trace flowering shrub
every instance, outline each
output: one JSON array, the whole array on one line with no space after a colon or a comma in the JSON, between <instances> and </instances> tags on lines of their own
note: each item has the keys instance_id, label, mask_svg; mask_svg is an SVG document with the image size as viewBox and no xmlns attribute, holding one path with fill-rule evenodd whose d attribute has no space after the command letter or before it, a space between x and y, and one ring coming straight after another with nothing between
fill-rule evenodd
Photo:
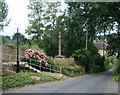
<instances>
[{"instance_id":1,"label":"flowering shrub","mask_svg":"<svg viewBox=\"0 0 120 95\"><path fill-rule=\"evenodd\" d=\"M44 63L46 67L48 64L46 60L46 56L45 53L44 53L40 51L34 50L36 49L33 50L29 49L31 50L26 50L25 53L26 59L31 59L32 63L33 63L37 62L38 64L38 62L43 63Z\"/></svg>"}]
</instances>

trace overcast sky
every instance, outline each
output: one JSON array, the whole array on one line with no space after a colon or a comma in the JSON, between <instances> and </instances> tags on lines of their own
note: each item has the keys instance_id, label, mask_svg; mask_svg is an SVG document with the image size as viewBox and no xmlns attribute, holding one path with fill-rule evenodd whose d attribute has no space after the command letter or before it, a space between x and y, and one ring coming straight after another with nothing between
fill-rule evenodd
<instances>
[{"instance_id":1,"label":"overcast sky","mask_svg":"<svg viewBox=\"0 0 120 95\"><path fill-rule=\"evenodd\" d=\"M8 16L8 18L11 18L11 22L10 22L9 26L4 27L4 32L0 34L7 36L6 35L12 36L15 32L16 34L16 32L17 29L15 28L19 27L19 32L23 34L25 33L25 29L27 28L28 22L27 13L28 15L27 5L29 4L29 0L6 0L7 3L9 8L8 13L9 11Z\"/></svg>"},{"instance_id":2,"label":"overcast sky","mask_svg":"<svg viewBox=\"0 0 120 95\"><path fill-rule=\"evenodd\" d=\"M27 16L28 12L27 5L29 4L29 0L6 0L6 4L7 3L9 8L8 13L9 11L8 16L8 18L11 18L11 22L10 22L9 26L4 27L4 32L0 33L5 36L7 36L5 35L11 36L16 33L17 29L18 26L19 28L19 32L23 34L27 37L28 37L25 33L25 29L27 28L28 24L28 17ZM65 6L62 2L63 8L65 7ZM52 1L54 0L50 0Z\"/></svg>"}]
</instances>

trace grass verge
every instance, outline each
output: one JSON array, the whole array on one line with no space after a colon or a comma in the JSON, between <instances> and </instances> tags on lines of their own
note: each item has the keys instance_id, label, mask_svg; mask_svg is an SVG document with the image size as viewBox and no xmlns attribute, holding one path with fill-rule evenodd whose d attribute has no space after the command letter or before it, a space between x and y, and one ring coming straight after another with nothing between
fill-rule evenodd
<instances>
[{"instance_id":1,"label":"grass verge","mask_svg":"<svg viewBox=\"0 0 120 95\"><path fill-rule=\"evenodd\" d=\"M54 77L49 76L40 74L39 73L31 72L19 72L21 73L17 73L13 75L5 76L2 77L2 89L5 90L9 89L10 88L22 87L22 86L34 84L41 83L43 83L52 81L61 80Z\"/></svg>"}]
</instances>

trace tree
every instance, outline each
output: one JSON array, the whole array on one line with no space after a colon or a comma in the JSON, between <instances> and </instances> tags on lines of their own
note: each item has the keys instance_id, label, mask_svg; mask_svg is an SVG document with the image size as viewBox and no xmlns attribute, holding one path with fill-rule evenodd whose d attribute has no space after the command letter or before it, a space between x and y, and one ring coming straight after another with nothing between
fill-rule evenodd
<instances>
[{"instance_id":1,"label":"tree","mask_svg":"<svg viewBox=\"0 0 120 95\"><path fill-rule=\"evenodd\" d=\"M57 42L58 38L58 32L63 30L61 28L61 24L62 18L59 16L61 15L60 12L61 11L59 7L60 7L60 3L56 2L55 3L47 2L43 1L45 2L41 2L38 0L33 0L35 1L30 1L30 3L28 7L31 11L32 12L28 15L29 19L29 22L30 24L27 30L26 31L29 35L33 35L33 37L36 43L39 44L39 47L45 50L46 53L50 56L55 56L57 54L57 50L58 46L57 47L58 41Z\"/></svg>"},{"instance_id":2,"label":"tree","mask_svg":"<svg viewBox=\"0 0 120 95\"><path fill-rule=\"evenodd\" d=\"M8 11L8 6L5 1L6 0L0 0L0 31L3 30L3 27L9 24L10 20L7 19Z\"/></svg>"},{"instance_id":3,"label":"tree","mask_svg":"<svg viewBox=\"0 0 120 95\"><path fill-rule=\"evenodd\" d=\"M110 32L116 29L117 31L118 38L116 39L119 40L120 38L119 39L120 32L119 34L120 30L120 18L119 20L120 12L120 2L114 2L98 3L97 2L91 3L86 3L88 2L83 3L79 2L78 4L78 2L72 3L74 2L69 2L68 4L67 2L68 8L68 14L72 14L70 15L69 16L70 20L72 20L72 22L73 22L71 26L69 25L67 25L71 28L70 29L78 28L78 25L79 27L80 22L84 22L80 25L84 27L82 27L82 32L83 30L88 31L88 41L89 41L88 43L93 41L97 34L100 33L104 33L109 31ZM120 46L119 46L117 42L115 43L118 47L115 48L119 49ZM82 18L82 20L79 19ZM79 24L76 24L78 22ZM78 31L80 31L79 28Z\"/></svg>"},{"instance_id":4,"label":"tree","mask_svg":"<svg viewBox=\"0 0 120 95\"><path fill-rule=\"evenodd\" d=\"M27 40L27 38L25 38L25 36L20 33L15 33L12 38L13 41L16 42L18 36L19 40L19 44L22 44L20 45L25 44L26 44Z\"/></svg>"}]
</instances>

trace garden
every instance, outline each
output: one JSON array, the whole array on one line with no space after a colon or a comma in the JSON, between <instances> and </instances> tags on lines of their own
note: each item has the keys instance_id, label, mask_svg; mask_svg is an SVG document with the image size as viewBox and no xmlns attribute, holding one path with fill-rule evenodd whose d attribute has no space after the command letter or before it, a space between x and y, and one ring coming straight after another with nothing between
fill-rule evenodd
<instances>
[{"instance_id":1,"label":"garden","mask_svg":"<svg viewBox=\"0 0 120 95\"><path fill-rule=\"evenodd\" d=\"M75 61L73 59L69 58L65 58L61 60L46 56L46 54L40 51L28 49L28 50L25 51L25 58L22 59L23 62L25 62L25 64L19 66L20 72L18 73L16 73L16 65L11 66L12 68L12 70L6 69L6 67L1 71L2 79L2 85L1 85L3 90L6 90L12 88L21 87L29 85L31 85L35 84L48 82L53 81L63 80L65 78L61 77L62 78L58 77L58 78L53 76L47 75L46 75L40 72L49 72L54 74L55 73L62 74L63 76L72 77L78 76L82 75L84 70L81 67L81 66L76 65ZM31 67L37 70L35 71L29 67ZM27 65L28 67L25 66Z\"/></svg>"}]
</instances>

